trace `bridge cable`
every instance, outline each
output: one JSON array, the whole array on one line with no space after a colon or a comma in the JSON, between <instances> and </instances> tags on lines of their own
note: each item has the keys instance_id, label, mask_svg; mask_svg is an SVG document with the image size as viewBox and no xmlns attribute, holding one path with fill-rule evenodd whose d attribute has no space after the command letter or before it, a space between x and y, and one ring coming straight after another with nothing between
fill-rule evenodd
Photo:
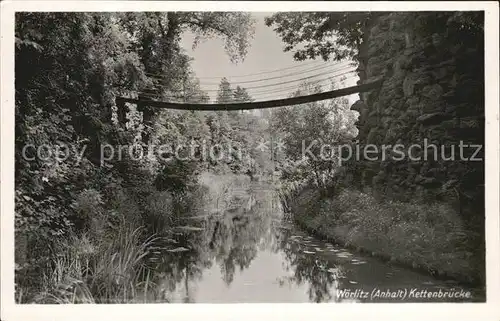
<instances>
[{"instance_id":1,"label":"bridge cable","mask_svg":"<svg viewBox=\"0 0 500 321\"><path fill-rule=\"evenodd\" d=\"M125 108L125 103L129 103L157 108L185 110L203 110L208 111L227 110L243 110L262 109L279 107L297 105L345 96L356 93L368 91L379 87L382 83L382 79L374 82L315 94L289 98L264 101L260 102L228 103L204 104L176 103L150 100L140 99L136 99L121 97L116 97L116 105L120 108Z\"/></svg>"}]
</instances>

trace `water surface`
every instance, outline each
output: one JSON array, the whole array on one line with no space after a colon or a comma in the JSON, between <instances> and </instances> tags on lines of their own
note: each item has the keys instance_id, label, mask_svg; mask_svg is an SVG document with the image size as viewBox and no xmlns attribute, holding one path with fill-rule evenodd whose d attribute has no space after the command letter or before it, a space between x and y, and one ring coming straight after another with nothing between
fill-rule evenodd
<instances>
[{"instance_id":1,"label":"water surface","mask_svg":"<svg viewBox=\"0 0 500 321\"><path fill-rule=\"evenodd\" d=\"M311 236L297 228L283 212L273 187L255 183L252 187L231 190L230 203L220 212L214 211L186 218L185 225L178 227L150 259L162 289L162 298L156 298L167 302L228 303L272 303L331 302L387 302L480 301L485 297L481 290L465 288L454 281L435 280L432 276L396 266L372 257L367 257ZM471 291L471 298L422 298L426 291L442 295Z\"/></svg>"}]
</instances>

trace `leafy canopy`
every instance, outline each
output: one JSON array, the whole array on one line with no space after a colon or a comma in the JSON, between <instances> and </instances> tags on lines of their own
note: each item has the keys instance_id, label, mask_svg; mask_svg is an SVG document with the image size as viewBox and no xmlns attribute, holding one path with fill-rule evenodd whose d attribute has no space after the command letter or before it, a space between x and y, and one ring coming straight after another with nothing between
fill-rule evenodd
<instances>
[{"instance_id":1,"label":"leafy canopy","mask_svg":"<svg viewBox=\"0 0 500 321\"><path fill-rule=\"evenodd\" d=\"M358 48L362 41L362 30L367 21L373 17L376 13L364 12L304 12L300 13L292 12L281 12L265 18L265 22L267 26L272 27L275 32L280 36L286 45L283 51L288 52L294 50L294 58L300 61L319 57L325 61L329 59L340 60L353 57L357 52Z\"/></svg>"}]
</instances>

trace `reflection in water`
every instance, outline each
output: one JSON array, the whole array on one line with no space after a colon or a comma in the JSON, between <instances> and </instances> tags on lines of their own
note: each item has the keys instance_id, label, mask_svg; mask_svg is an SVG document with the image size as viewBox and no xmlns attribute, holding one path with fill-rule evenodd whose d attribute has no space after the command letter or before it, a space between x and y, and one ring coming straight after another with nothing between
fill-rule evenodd
<instances>
[{"instance_id":1,"label":"reflection in water","mask_svg":"<svg viewBox=\"0 0 500 321\"><path fill-rule=\"evenodd\" d=\"M262 246L268 246L273 236L270 231L272 215L279 212L276 206L273 194L268 190L233 191L230 202L231 206L221 214L215 215L198 216L189 222L189 226L176 233L165 238L165 244L159 249L170 249L170 251L159 251L151 259L154 263L153 267L161 281L161 286L168 301L193 302L192 291L191 287L202 279L203 271L210 269L214 264L218 266L224 282L229 287L233 281L236 270L242 271L248 268ZM184 247L187 251L174 251Z\"/></svg>"},{"instance_id":2,"label":"reflection in water","mask_svg":"<svg viewBox=\"0 0 500 321\"><path fill-rule=\"evenodd\" d=\"M254 185L246 189L234 189L231 193L229 202L223 211L207 213L203 210L186 219L185 225L180 227L164 238L164 243L159 246L150 260L152 266L154 283L161 287L158 296L150 299L159 302L294 302L350 302L362 300L361 298L341 298L338 290L355 290L378 287L391 289L428 284L434 279L409 271L401 270L372 258L359 258L343 249L315 239L300 231L285 219L276 193L272 189Z\"/></svg>"},{"instance_id":3,"label":"reflection in water","mask_svg":"<svg viewBox=\"0 0 500 321\"><path fill-rule=\"evenodd\" d=\"M154 263L153 267L161 284L166 299L171 302L193 302L193 289L203 278L203 272L215 266L219 269L222 280L230 287L236 273L248 269L260 251L269 251L276 253L287 244L280 230L274 227L274 223L281 221L281 209L274 192L269 189L263 189L254 186L246 190L233 190L228 208L221 213L206 215L195 215L195 219L189 220L189 228L183 230L165 238L165 242L151 259ZM297 260L291 251L286 256ZM303 282L304 276L299 276L296 282ZM174 251L179 248L186 248L187 251ZM161 251L161 249L170 249L170 251Z\"/></svg>"},{"instance_id":4,"label":"reflection in water","mask_svg":"<svg viewBox=\"0 0 500 321\"><path fill-rule=\"evenodd\" d=\"M341 271L340 267L333 268L329 268L326 262L313 255L299 251L296 246L292 246L292 243L288 243L288 238L283 238L281 250L282 248L290 265L294 267L294 273L292 276L282 280L283 284L286 280L288 283L293 282L297 284L308 284L309 286L308 292L309 300L313 302L320 302L337 301L336 294L334 290L339 288L339 280L341 276Z\"/></svg>"}]
</instances>

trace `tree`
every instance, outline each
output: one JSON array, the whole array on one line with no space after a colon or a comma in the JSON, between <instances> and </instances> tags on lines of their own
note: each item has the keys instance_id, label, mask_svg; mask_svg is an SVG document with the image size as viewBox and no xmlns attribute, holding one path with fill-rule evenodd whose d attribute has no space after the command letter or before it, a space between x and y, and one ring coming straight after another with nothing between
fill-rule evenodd
<instances>
[{"instance_id":1,"label":"tree","mask_svg":"<svg viewBox=\"0 0 500 321\"><path fill-rule=\"evenodd\" d=\"M351 58L356 55L362 42L364 30L378 14L377 12L305 12L301 13L289 12L281 12L265 18L265 22L267 26L272 27L282 39L286 45L284 49L285 53L295 49L294 58L300 61L319 57L326 61L330 58L334 60L341 60L347 58Z\"/></svg>"},{"instance_id":2,"label":"tree","mask_svg":"<svg viewBox=\"0 0 500 321\"><path fill-rule=\"evenodd\" d=\"M239 86L237 86L235 91L234 92L234 96L233 101L238 102L252 102L253 100L253 99L249 94L246 89Z\"/></svg>"},{"instance_id":3,"label":"tree","mask_svg":"<svg viewBox=\"0 0 500 321\"><path fill-rule=\"evenodd\" d=\"M230 84L228 80L224 77L225 78L222 78L220 83L217 95L217 103L228 103L233 101L234 99L234 94Z\"/></svg>"},{"instance_id":4,"label":"tree","mask_svg":"<svg viewBox=\"0 0 500 321\"><path fill-rule=\"evenodd\" d=\"M285 52L294 50L294 58L298 61L320 57L325 61L329 59L339 60L352 58L356 59L360 48L369 34L369 29L374 23L377 18L386 13L382 12L304 12L300 13L290 12L281 12L265 18L265 22L268 27L273 27L286 45L284 49ZM477 42L477 39L482 39L481 35L483 31L483 13L477 12L454 12L446 13L422 12L417 15L413 13L407 13L408 22L412 29L420 28L425 32L446 28L451 43L468 41Z\"/></svg>"},{"instance_id":5,"label":"tree","mask_svg":"<svg viewBox=\"0 0 500 321\"><path fill-rule=\"evenodd\" d=\"M70 205L83 184L92 184L100 158L98 146L115 135L111 121L111 109L115 93L135 90L148 81L137 55L129 51L122 31L114 21L112 14L75 13L24 13L16 16L16 167L16 226L22 231L35 231L43 235L59 235L68 230L72 223L69 219L72 213ZM23 156L23 148L31 144L37 147L43 145L53 146L58 145L85 151L79 160L73 152L65 159L35 157L31 162Z\"/></svg>"},{"instance_id":6,"label":"tree","mask_svg":"<svg viewBox=\"0 0 500 321\"><path fill-rule=\"evenodd\" d=\"M77 195L86 185L103 186L102 180L128 182L141 171L142 181L154 181L142 171L148 160L135 161L128 159L119 162L110 162L110 167L100 167L100 145L108 143L112 145L133 144L136 138L133 130L125 131L112 123L112 114L115 96L133 95L140 91L150 98L170 96L183 88L187 101L207 101L208 97L201 89L189 66L191 60L179 47L180 34L188 28L205 37L221 36L226 40L228 54L233 61L242 58L246 52L253 26L249 13L186 13L21 13L16 16L16 152L16 227L23 231L29 230L47 236L62 234L73 226L71 205ZM60 143L83 152L81 159L71 152L68 158L60 160L36 158L27 162L22 149L29 144L53 146ZM186 127L178 126L167 118L163 134L177 137L203 135L204 119L200 121L198 114L186 115ZM154 114L145 109L145 123L152 128L157 125L150 116ZM191 126L198 130L195 135L184 129ZM31 149L26 157L34 156ZM77 160L81 166L75 167Z\"/></svg>"},{"instance_id":7,"label":"tree","mask_svg":"<svg viewBox=\"0 0 500 321\"><path fill-rule=\"evenodd\" d=\"M309 103L295 106L280 108L273 112L271 118L271 128L276 138L283 141L285 149L285 159L281 161L285 177L294 180L312 179L319 187L326 188L329 179L333 177L339 165L339 146L355 137L354 120L353 112L348 107L347 99L338 98L325 101ZM294 95L299 96L318 92L321 88L314 84L304 83Z\"/></svg>"},{"instance_id":8,"label":"tree","mask_svg":"<svg viewBox=\"0 0 500 321\"><path fill-rule=\"evenodd\" d=\"M172 97L181 98L181 101L194 101L189 99L195 97L199 101L207 101L207 95L188 97L185 93L186 78L190 77L188 67L191 58L183 54L179 44L182 33L188 30L196 34L194 48L200 40L221 36L225 42L225 48L232 62L236 62L244 58L247 52L250 41L253 35L255 22L248 13L230 12L145 12L143 13L121 13L117 15L119 23L127 30L131 48L138 53L146 71L150 77L151 82L146 86L141 88L143 99L154 98L172 99ZM152 122L158 116L158 110L148 107L142 108L144 122L147 128L153 128ZM152 133L145 131L145 135L148 139Z\"/></svg>"}]
</instances>

